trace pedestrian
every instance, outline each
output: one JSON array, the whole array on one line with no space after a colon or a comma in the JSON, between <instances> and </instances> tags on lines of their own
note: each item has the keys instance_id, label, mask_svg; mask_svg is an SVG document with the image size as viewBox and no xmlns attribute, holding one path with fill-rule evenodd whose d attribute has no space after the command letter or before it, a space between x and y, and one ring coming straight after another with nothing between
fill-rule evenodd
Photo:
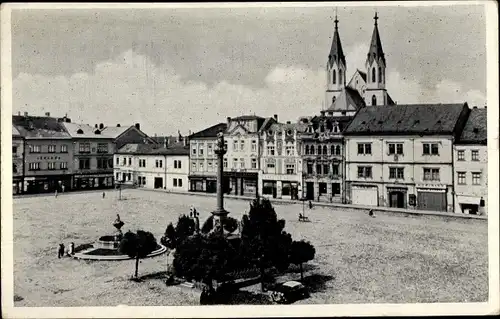
<instances>
[{"instance_id":1,"label":"pedestrian","mask_svg":"<svg viewBox=\"0 0 500 319\"><path fill-rule=\"evenodd\" d=\"M62 193L66 192L65 191L65 186L64 183L61 187L62 189Z\"/></svg>"},{"instance_id":2,"label":"pedestrian","mask_svg":"<svg viewBox=\"0 0 500 319\"><path fill-rule=\"evenodd\" d=\"M58 258L60 258L64 257L65 249L65 247L63 243L62 243L60 244L59 245L58 254Z\"/></svg>"},{"instance_id":3,"label":"pedestrian","mask_svg":"<svg viewBox=\"0 0 500 319\"><path fill-rule=\"evenodd\" d=\"M105 192L102 193L102 197L104 200L105 196Z\"/></svg>"},{"instance_id":4,"label":"pedestrian","mask_svg":"<svg viewBox=\"0 0 500 319\"><path fill-rule=\"evenodd\" d=\"M57 189L55 191L55 198L57 198L58 194Z\"/></svg>"},{"instance_id":5,"label":"pedestrian","mask_svg":"<svg viewBox=\"0 0 500 319\"><path fill-rule=\"evenodd\" d=\"M311 209L312 211L313 207L312 201L309 201L309 209Z\"/></svg>"},{"instance_id":6,"label":"pedestrian","mask_svg":"<svg viewBox=\"0 0 500 319\"><path fill-rule=\"evenodd\" d=\"M74 242L71 242L70 245L68 252L69 257L70 256L74 255L75 246Z\"/></svg>"},{"instance_id":7,"label":"pedestrian","mask_svg":"<svg viewBox=\"0 0 500 319\"><path fill-rule=\"evenodd\" d=\"M368 215L371 217L375 217L374 214L374 213L373 209L370 209Z\"/></svg>"}]
</instances>

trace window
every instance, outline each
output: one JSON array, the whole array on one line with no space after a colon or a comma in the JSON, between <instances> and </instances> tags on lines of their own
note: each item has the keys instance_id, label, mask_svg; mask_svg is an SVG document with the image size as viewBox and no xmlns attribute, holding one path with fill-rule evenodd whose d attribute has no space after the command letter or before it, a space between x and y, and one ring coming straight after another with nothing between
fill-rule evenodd
<instances>
[{"instance_id":1,"label":"window","mask_svg":"<svg viewBox=\"0 0 500 319\"><path fill-rule=\"evenodd\" d=\"M292 144L291 146L286 146L286 155L289 156L294 156L295 152L295 148Z\"/></svg>"},{"instance_id":2,"label":"window","mask_svg":"<svg viewBox=\"0 0 500 319\"><path fill-rule=\"evenodd\" d=\"M79 159L79 169L90 169L90 159L86 158L83 158Z\"/></svg>"},{"instance_id":3,"label":"window","mask_svg":"<svg viewBox=\"0 0 500 319\"><path fill-rule=\"evenodd\" d=\"M313 164L311 163L307 163L307 174L313 174Z\"/></svg>"},{"instance_id":4,"label":"window","mask_svg":"<svg viewBox=\"0 0 500 319\"><path fill-rule=\"evenodd\" d=\"M108 160L105 158L98 158L97 161L97 168L100 169L107 169L108 167Z\"/></svg>"},{"instance_id":5,"label":"window","mask_svg":"<svg viewBox=\"0 0 500 319\"><path fill-rule=\"evenodd\" d=\"M38 162L32 162L34 163L29 163L29 170L33 171L36 170L40 170L40 163Z\"/></svg>"},{"instance_id":6,"label":"window","mask_svg":"<svg viewBox=\"0 0 500 319\"><path fill-rule=\"evenodd\" d=\"M396 155L394 154L402 155L403 153L403 144L401 143L390 143L388 144L389 148L389 155Z\"/></svg>"},{"instance_id":7,"label":"window","mask_svg":"<svg viewBox=\"0 0 500 319\"><path fill-rule=\"evenodd\" d=\"M41 149L39 145L30 145L29 148L30 153L40 153Z\"/></svg>"},{"instance_id":8,"label":"window","mask_svg":"<svg viewBox=\"0 0 500 319\"><path fill-rule=\"evenodd\" d=\"M180 160L176 160L175 162L174 160L174 165L176 162L176 166L173 168L182 169L182 161Z\"/></svg>"},{"instance_id":9,"label":"window","mask_svg":"<svg viewBox=\"0 0 500 319\"><path fill-rule=\"evenodd\" d=\"M332 167L332 175L334 176L338 176L339 174L339 164L333 164Z\"/></svg>"},{"instance_id":10,"label":"window","mask_svg":"<svg viewBox=\"0 0 500 319\"><path fill-rule=\"evenodd\" d=\"M238 141L234 140L233 143L233 151L236 151L234 152L238 151Z\"/></svg>"},{"instance_id":11,"label":"window","mask_svg":"<svg viewBox=\"0 0 500 319\"><path fill-rule=\"evenodd\" d=\"M335 146L333 145L331 145L330 150L331 155L334 155L335 153Z\"/></svg>"},{"instance_id":12,"label":"window","mask_svg":"<svg viewBox=\"0 0 500 319\"><path fill-rule=\"evenodd\" d=\"M309 155L310 151L309 149L309 145L306 145L305 148L305 154L308 155Z\"/></svg>"},{"instance_id":13,"label":"window","mask_svg":"<svg viewBox=\"0 0 500 319\"><path fill-rule=\"evenodd\" d=\"M371 154L371 143L358 143L358 154Z\"/></svg>"},{"instance_id":14,"label":"window","mask_svg":"<svg viewBox=\"0 0 500 319\"><path fill-rule=\"evenodd\" d=\"M439 148L437 143L423 143L423 155L439 155Z\"/></svg>"},{"instance_id":15,"label":"window","mask_svg":"<svg viewBox=\"0 0 500 319\"><path fill-rule=\"evenodd\" d=\"M207 163L207 167L208 171L213 171L213 163L212 161L208 161Z\"/></svg>"},{"instance_id":16,"label":"window","mask_svg":"<svg viewBox=\"0 0 500 319\"><path fill-rule=\"evenodd\" d=\"M332 70L332 84L336 84L336 70Z\"/></svg>"},{"instance_id":17,"label":"window","mask_svg":"<svg viewBox=\"0 0 500 319\"><path fill-rule=\"evenodd\" d=\"M177 187L177 178L174 178L173 181L173 186L176 187Z\"/></svg>"},{"instance_id":18,"label":"window","mask_svg":"<svg viewBox=\"0 0 500 319\"><path fill-rule=\"evenodd\" d=\"M424 168L424 177L423 179L427 181L439 181L440 179L440 172L439 168Z\"/></svg>"},{"instance_id":19,"label":"window","mask_svg":"<svg viewBox=\"0 0 500 319\"><path fill-rule=\"evenodd\" d=\"M90 153L90 143L79 143L79 153Z\"/></svg>"},{"instance_id":20,"label":"window","mask_svg":"<svg viewBox=\"0 0 500 319\"><path fill-rule=\"evenodd\" d=\"M208 143L207 148L207 154L209 155L213 155L213 145L212 143Z\"/></svg>"},{"instance_id":21,"label":"window","mask_svg":"<svg viewBox=\"0 0 500 319\"><path fill-rule=\"evenodd\" d=\"M257 142L254 140L252 140L251 145L251 150L252 152L256 152L257 150Z\"/></svg>"},{"instance_id":22,"label":"window","mask_svg":"<svg viewBox=\"0 0 500 319\"><path fill-rule=\"evenodd\" d=\"M275 163L273 162L268 162L267 164L267 168L270 169L275 169Z\"/></svg>"},{"instance_id":23,"label":"window","mask_svg":"<svg viewBox=\"0 0 500 319\"><path fill-rule=\"evenodd\" d=\"M144 159L139 159L139 167L146 167L146 160Z\"/></svg>"},{"instance_id":24,"label":"window","mask_svg":"<svg viewBox=\"0 0 500 319\"><path fill-rule=\"evenodd\" d=\"M245 168L245 162L244 158L241 158L240 161L240 168Z\"/></svg>"},{"instance_id":25,"label":"window","mask_svg":"<svg viewBox=\"0 0 500 319\"><path fill-rule=\"evenodd\" d=\"M238 159L234 158L233 161L232 168L235 169L237 168L237 165Z\"/></svg>"},{"instance_id":26,"label":"window","mask_svg":"<svg viewBox=\"0 0 500 319\"><path fill-rule=\"evenodd\" d=\"M339 77L338 81L339 79L339 84L342 84L343 82L343 74L341 68L339 71Z\"/></svg>"},{"instance_id":27,"label":"window","mask_svg":"<svg viewBox=\"0 0 500 319\"><path fill-rule=\"evenodd\" d=\"M132 158L128 158L128 165L131 166L132 164Z\"/></svg>"},{"instance_id":28,"label":"window","mask_svg":"<svg viewBox=\"0 0 500 319\"><path fill-rule=\"evenodd\" d=\"M270 156L274 156L275 154L275 147L273 146L267 146L267 155Z\"/></svg>"},{"instance_id":29,"label":"window","mask_svg":"<svg viewBox=\"0 0 500 319\"><path fill-rule=\"evenodd\" d=\"M375 106L377 105L377 99L375 95L372 95L372 105Z\"/></svg>"},{"instance_id":30,"label":"window","mask_svg":"<svg viewBox=\"0 0 500 319\"><path fill-rule=\"evenodd\" d=\"M463 150L459 150L457 153L457 160L460 161L465 161L465 151Z\"/></svg>"},{"instance_id":31,"label":"window","mask_svg":"<svg viewBox=\"0 0 500 319\"><path fill-rule=\"evenodd\" d=\"M286 174L291 175L295 174L295 164L286 164Z\"/></svg>"},{"instance_id":32,"label":"window","mask_svg":"<svg viewBox=\"0 0 500 319\"><path fill-rule=\"evenodd\" d=\"M138 176L138 184L141 185L146 185L146 177L142 176Z\"/></svg>"},{"instance_id":33,"label":"window","mask_svg":"<svg viewBox=\"0 0 500 319\"><path fill-rule=\"evenodd\" d=\"M375 83L376 83L376 70L374 66L372 69L372 82Z\"/></svg>"},{"instance_id":34,"label":"window","mask_svg":"<svg viewBox=\"0 0 500 319\"><path fill-rule=\"evenodd\" d=\"M14 155L16 155L17 151L17 146L13 146L12 149L13 156Z\"/></svg>"},{"instance_id":35,"label":"window","mask_svg":"<svg viewBox=\"0 0 500 319\"><path fill-rule=\"evenodd\" d=\"M381 67L379 67L378 70L378 74L379 74L378 78L378 82L381 83L382 83L382 74Z\"/></svg>"},{"instance_id":36,"label":"window","mask_svg":"<svg viewBox=\"0 0 500 319\"><path fill-rule=\"evenodd\" d=\"M126 158L124 157L122 161L122 165L125 166L126 164Z\"/></svg>"},{"instance_id":37,"label":"window","mask_svg":"<svg viewBox=\"0 0 500 319\"><path fill-rule=\"evenodd\" d=\"M61 145L61 151L60 149L61 153L67 153L68 151L67 145Z\"/></svg>"},{"instance_id":38,"label":"window","mask_svg":"<svg viewBox=\"0 0 500 319\"><path fill-rule=\"evenodd\" d=\"M252 158L251 161L251 167L252 169L256 169L257 167L257 160L256 158Z\"/></svg>"},{"instance_id":39,"label":"window","mask_svg":"<svg viewBox=\"0 0 500 319\"><path fill-rule=\"evenodd\" d=\"M118 167L119 163L119 157L116 157L116 164Z\"/></svg>"},{"instance_id":40,"label":"window","mask_svg":"<svg viewBox=\"0 0 500 319\"><path fill-rule=\"evenodd\" d=\"M108 144L106 143L98 143L97 149L97 153L108 153Z\"/></svg>"},{"instance_id":41,"label":"window","mask_svg":"<svg viewBox=\"0 0 500 319\"><path fill-rule=\"evenodd\" d=\"M329 164L323 164L323 173L325 174L329 174Z\"/></svg>"},{"instance_id":42,"label":"window","mask_svg":"<svg viewBox=\"0 0 500 319\"><path fill-rule=\"evenodd\" d=\"M197 154L196 149L197 145L195 144L193 144L191 149L191 153L192 155L196 155Z\"/></svg>"},{"instance_id":43,"label":"window","mask_svg":"<svg viewBox=\"0 0 500 319\"><path fill-rule=\"evenodd\" d=\"M392 179L404 179L404 168L389 167L389 178Z\"/></svg>"},{"instance_id":44,"label":"window","mask_svg":"<svg viewBox=\"0 0 500 319\"><path fill-rule=\"evenodd\" d=\"M317 148L317 154L320 155L322 154L322 149L321 145L318 145Z\"/></svg>"},{"instance_id":45,"label":"window","mask_svg":"<svg viewBox=\"0 0 500 319\"><path fill-rule=\"evenodd\" d=\"M240 151L244 151L245 149L245 142L246 141L242 140L240 142Z\"/></svg>"},{"instance_id":46,"label":"window","mask_svg":"<svg viewBox=\"0 0 500 319\"><path fill-rule=\"evenodd\" d=\"M314 155L315 153L315 149L314 145L311 145L310 148L310 155Z\"/></svg>"},{"instance_id":47,"label":"window","mask_svg":"<svg viewBox=\"0 0 500 319\"><path fill-rule=\"evenodd\" d=\"M67 162L61 162L60 164L60 168L61 170L65 170L69 167L67 167Z\"/></svg>"},{"instance_id":48,"label":"window","mask_svg":"<svg viewBox=\"0 0 500 319\"><path fill-rule=\"evenodd\" d=\"M13 163L13 173L17 173L18 172L17 165Z\"/></svg>"},{"instance_id":49,"label":"window","mask_svg":"<svg viewBox=\"0 0 500 319\"><path fill-rule=\"evenodd\" d=\"M477 150L472 150L471 153L471 160L474 161L479 161L479 151Z\"/></svg>"},{"instance_id":50,"label":"window","mask_svg":"<svg viewBox=\"0 0 500 319\"><path fill-rule=\"evenodd\" d=\"M464 172L458 172L457 174L458 184L461 185L466 185L466 173Z\"/></svg>"},{"instance_id":51,"label":"window","mask_svg":"<svg viewBox=\"0 0 500 319\"><path fill-rule=\"evenodd\" d=\"M228 168L228 162L227 158L224 158L223 161L223 168Z\"/></svg>"},{"instance_id":52,"label":"window","mask_svg":"<svg viewBox=\"0 0 500 319\"><path fill-rule=\"evenodd\" d=\"M473 172L472 175L472 184L475 185L480 185L481 183L481 173L477 172Z\"/></svg>"},{"instance_id":53,"label":"window","mask_svg":"<svg viewBox=\"0 0 500 319\"><path fill-rule=\"evenodd\" d=\"M324 145L323 148L323 153L324 155L328 155L328 149L326 145Z\"/></svg>"},{"instance_id":54,"label":"window","mask_svg":"<svg viewBox=\"0 0 500 319\"><path fill-rule=\"evenodd\" d=\"M322 165L320 164L316 164L316 174L318 175L322 175Z\"/></svg>"},{"instance_id":55,"label":"window","mask_svg":"<svg viewBox=\"0 0 500 319\"><path fill-rule=\"evenodd\" d=\"M178 180L178 187L182 187L182 183L183 185L182 180L180 177Z\"/></svg>"},{"instance_id":56,"label":"window","mask_svg":"<svg viewBox=\"0 0 500 319\"><path fill-rule=\"evenodd\" d=\"M197 167L196 162L192 162L192 169L193 173L195 171L197 171Z\"/></svg>"},{"instance_id":57,"label":"window","mask_svg":"<svg viewBox=\"0 0 500 319\"><path fill-rule=\"evenodd\" d=\"M56 151L56 145L48 145L48 153L55 153Z\"/></svg>"},{"instance_id":58,"label":"window","mask_svg":"<svg viewBox=\"0 0 500 319\"><path fill-rule=\"evenodd\" d=\"M199 162L199 171L204 171L204 162L202 161L203 162Z\"/></svg>"},{"instance_id":59,"label":"window","mask_svg":"<svg viewBox=\"0 0 500 319\"><path fill-rule=\"evenodd\" d=\"M163 166L163 160L156 160L155 163L156 168L162 168Z\"/></svg>"},{"instance_id":60,"label":"window","mask_svg":"<svg viewBox=\"0 0 500 319\"><path fill-rule=\"evenodd\" d=\"M54 162L49 162L48 165L48 170L55 170L56 168L56 163Z\"/></svg>"},{"instance_id":61,"label":"window","mask_svg":"<svg viewBox=\"0 0 500 319\"><path fill-rule=\"evenodd\" d=\"M358 178L372 178L372 167L370 166L358 166Z\"/></svg>"},{"instance_id":62,"label":"window","mask_svg":"<svg viewBox=\"0 0 500 319\"><path fill-rule=\"evenodd\" d=\"M341 155L341 148L338 144L335 149L336 149L335 154L336 155ZM371 151L371 145L370 147L370 153Z\"/></svg>"}]
</instances>

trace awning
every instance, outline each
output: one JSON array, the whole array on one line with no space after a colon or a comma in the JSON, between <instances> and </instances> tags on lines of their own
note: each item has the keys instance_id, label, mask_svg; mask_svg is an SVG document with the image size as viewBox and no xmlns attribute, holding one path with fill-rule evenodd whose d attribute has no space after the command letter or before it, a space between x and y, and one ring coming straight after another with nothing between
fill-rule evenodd
<instances>
[{"instance_id":1,"label":"awning","mask_svg":"<svg viewBox=\"0 0 500 319\"><path fill-rule=\"evenodd\" d=\"M439 189L423 188L417 188L417 192L426 192L441 193L445 193L446 191L446 189Z\"/></svg>"},{"instance_id":2,"label":"awning","mask_svg":"<svg viewBox=\"0 0 500 319\"><path fill-rule=\"evenodd\" d=\"M457 200L459 204L466 204L479 205L480 203L480 197L464 196L457 196Z\"/></svg>"}]
</instances>

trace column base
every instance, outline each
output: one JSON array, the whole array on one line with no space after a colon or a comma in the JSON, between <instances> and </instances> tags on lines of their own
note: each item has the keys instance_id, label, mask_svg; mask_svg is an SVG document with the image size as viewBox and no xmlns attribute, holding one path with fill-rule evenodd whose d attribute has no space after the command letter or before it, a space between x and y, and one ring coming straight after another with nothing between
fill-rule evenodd
<instances>
[{"instance_id":1,"label":"column base","mask_svg":"<svg viewBox=\"0 0 500 319\"><path fill-rule=\"evenodd\" d=\"M211 214L215 217L225 217L230 213L223 208L219 209L217 209L211 212Z\"/></svg>"}]
</instances>

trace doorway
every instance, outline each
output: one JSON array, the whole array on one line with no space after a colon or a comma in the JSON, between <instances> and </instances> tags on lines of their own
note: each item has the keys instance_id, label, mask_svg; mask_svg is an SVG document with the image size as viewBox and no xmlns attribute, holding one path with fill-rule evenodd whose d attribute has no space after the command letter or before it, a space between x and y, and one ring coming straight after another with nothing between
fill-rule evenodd
<instances>
[{"instance_id":1,"label":"doorway","mask_svg":"<svg viewBox=\"0 0 500 319\"><path fill-rule=\"evenodd\" d=\"M306 198L309 200L314 200L314 182L306 182Z\"/></svg>"},{"instance_id":2,"label":"doorway","mask_svg":"<svg viewBox=\"0 0 500 319\"><path fill-rule=\"evenodd\" d=\"M401 191L393 191L389 192L389 201L390 207L399 208L405 208L405 193Z\"/></svg>"},{"instance_id":3,"label":"doorway","mask_svg":"<svg viewBox=\"0 0 500 319\"><path fill-rule=\"evenodd\" d=\"M154 188L156 189L163 188L163 178L161 177L155 177L154 182Z\"/></svg>"}]
</instances>

